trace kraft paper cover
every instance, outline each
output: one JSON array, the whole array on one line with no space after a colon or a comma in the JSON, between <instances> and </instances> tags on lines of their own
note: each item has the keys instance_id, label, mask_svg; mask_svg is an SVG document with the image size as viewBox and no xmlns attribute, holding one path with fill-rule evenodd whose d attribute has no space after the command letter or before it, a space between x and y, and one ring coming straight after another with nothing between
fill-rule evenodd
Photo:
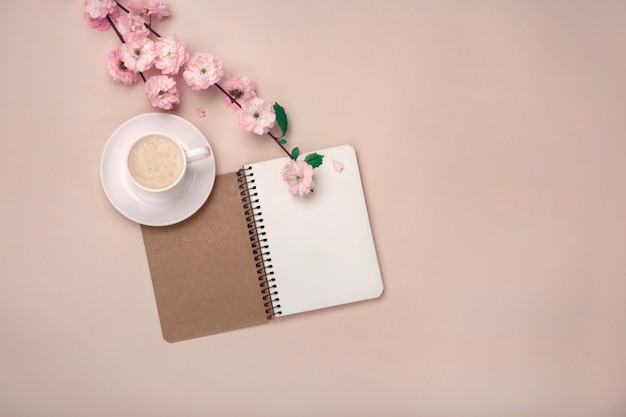
<instances>
[{"instance_id":1,"label":"kraft paper cover","mask_svg":"<svg viewBox=\"0 0 626 417\"><path fill-rule=\"evenodd\" d=\"M141 226L154 291L164 339L170 342L174 342L238 328L267 321L254 260L252 255L247 225L243 211L236 173L217 175L211 195L203 207L189 219L174 225L163 227Z\"/></svg>"}]
</instances>

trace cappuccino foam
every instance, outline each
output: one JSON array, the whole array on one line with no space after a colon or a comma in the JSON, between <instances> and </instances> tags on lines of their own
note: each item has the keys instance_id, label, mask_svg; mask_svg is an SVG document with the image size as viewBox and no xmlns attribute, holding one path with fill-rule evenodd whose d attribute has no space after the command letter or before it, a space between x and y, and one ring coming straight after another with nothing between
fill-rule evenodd
<instances>
[{"instance_id":1,"label":"cappuccino foam","mask_svg":"<svg viewBox=\"0 0 626 417\"><path fill-rule=\"evenodd\" d=\"M167 137L159 135L150 135L141 139L133 145L129 153L128 162L128 166L130 174L137 183L146 188L157 190L165 188L170 186L176 182L180 176L184 168L184 158L178 145L171 139Z\"/></svg>"}]
</instances>

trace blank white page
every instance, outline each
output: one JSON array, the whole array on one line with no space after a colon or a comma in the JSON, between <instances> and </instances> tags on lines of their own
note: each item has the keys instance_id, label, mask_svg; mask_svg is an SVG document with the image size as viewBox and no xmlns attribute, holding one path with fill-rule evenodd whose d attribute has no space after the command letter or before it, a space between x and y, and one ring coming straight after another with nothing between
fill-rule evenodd
<instances>
[{"instance_id":1,"label":"blank white page","mask_svg":"<svg viewBox=\"0 0 626 417\"><path fill-rule=\"evenodd\" d=\"M280 311L286 315L379 297L384 289L364 196L355 150L349 144L337 147L316 151L324 156L324 163L315 170L314 178L316 186L314 192L304 197L294 196L289 192L287 183L281 178L280 171L289 161L288 157L246 165L253 173L260 206L258 218L262 218L268 242L272 268L278 293ZM343 170L339 172L333 168L333 159L343 165ZM305 153L297 159L304 159Z\"/></svg>"}]
</instances>

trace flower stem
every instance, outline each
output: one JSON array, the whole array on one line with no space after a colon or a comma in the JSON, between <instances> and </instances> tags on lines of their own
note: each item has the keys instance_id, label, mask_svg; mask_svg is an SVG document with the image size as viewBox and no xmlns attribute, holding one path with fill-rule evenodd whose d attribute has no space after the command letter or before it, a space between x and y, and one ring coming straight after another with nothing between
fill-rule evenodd
<instances>
[{"instance_id":1,"label":"flower stem","mask_svg":"<svg viewBox=\"0 0 626 417\"><path fill-rule=\"evenodd\" d=\"M295 161L296 160L290 152L280 143L279 138L270 132L267 133L275 142L291 159Z\"/></svg>"},{"instance_id":2,"label":"flower stem","mask_svg":"<svg viewBox=\"0 0 626 417\"><path fill-rule=\"evenodd\" d=\"M225 95L229 98L231 102L235 104L240 108L242 107L240 103L238 103L236 99L221 86L217 83L213 84Z\"/></svg>"},{"instance_id":3,"label":"flower stem","mask_svg":"<svg viewBox=\"0 0 626 417\"><path fill-rule=\"evenodd\" d=\"M287 155L293 160L296 160L292 155L283 145L275 135L270 132L267 133L274 141L284 152ZM218 83L213 84L225 95L229 98L231 102L235 104L240 108L242 107L240 103ZM116 27L109 15L107 15L107 19L122 43L125 43L123 37L119 31ZM151 26L151 24L144 23L144 26L153 34L157 37L161 39L161 35L154 30ZM116 3L119 8L126 13L130 13L130 11L116 0ZM145 84L146 80L145 75L140 71L139 74Z\"/></svg>"},{"instance_id":4,"label":"flower stem","mask_svg":"<svg viewBox=\"0 0 626 417\"><path fill-rule=\"evenodd\" d=\"M124 12L129 13L129 10L117 1L116 2L117 6L124 11Z\"/></svg>"},{"instance_id":5,"label":"flower stem","mask_svg":"<svg viewBox=\"0 0 626 417\"><path fill-rule=\"evenodd\" d=\"M121 42L124 43L125 43L123 37L117 28L110 16L107 14L106 18L109 23L118 37Z\"/></svg>"},{"instance_id":6,"label":"flower stem","mask_svg":"<svg viewBox=\"0 0 626 417\"><path fill-rule=\"evenodd\" d=\"M218 83L213 84L225 95L227 96L229 100L240 108L242 107L240 103L227 91ZM289 151L279 142L279 138L274 135L270 132L267 133L276 143L291 159L295 160Z\"/></svg>"},{"instance_id":7,"label":"flower stem","mask_svg":"<svg viewBox=\"0 0 626 417\"><path fill-rule=\"evenodd\" d=\"M113 21L109 15L107 15L106 18L121 42L121 43L125 43L125 41ZM141 71L138 72L144 83L146 82L146 78L142 71L141 73ZM122 7L124 10L123 6L121 6L118 2L118 6Z\"/></svg>"},{"instance_id":8,"label":"flower stem","mask_svg":"<svg viewBox=\"0 0 626 417\"><path fill-rule=\"evenodd\" d=\"M159 38L162 36L156 32L156 31L152 29L151 25L151 21L150 24L146 23L144 23L144 26L152 33L157 37ZM120 3L117 0L116 2L117 6L126 13L130 13L130 11Z\"/></svg>"}]
</instances>

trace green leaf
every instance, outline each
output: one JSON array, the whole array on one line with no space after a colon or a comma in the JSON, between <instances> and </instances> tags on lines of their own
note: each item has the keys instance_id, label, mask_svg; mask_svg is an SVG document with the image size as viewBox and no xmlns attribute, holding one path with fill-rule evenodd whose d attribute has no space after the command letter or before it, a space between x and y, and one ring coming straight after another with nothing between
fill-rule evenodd
<instances>
[{"instance_id":1,"label":"green leaf","mask_svg":"<svg viewBox=\"0 0 626 417\"><path fill-rule=\"evenodd\" d=\"M279 139L278 142L283 145L284 145L288 142L284 139Z\"/></svg>"},{"instance_id":2,"label":"green leaf","mask_svg":"<svg viewBox=\"0 0 626 417\"><path fill-rule=\"evenodd\" d=\"M291 154L294 160L298 160L297 159L300 153L300 151L298 147L294 147L291 153Z\"/></svg>"},{"instance_id":3,"label":"green leaf","mask_svg":"<svg viewBox=\"0 0 626 417\"><path fill-rule=\"evenodd\" d=\"M312 166L314 168L316 168L322 165L324 156L317 153L310 153L312 154L308 154L305 158L305 162Z\"/></svg>"},{"instance_id":4,"label":"green leaf","mask_svg":"<svg viewBox=\"0 0 626 417\"><path fill-rule=\"evenodd\" d=\"M279 139L284 137L286 135L288 128L288 121L286 113L283 107L276 102L273 106L276 116L276 121L281 130L282 134L282 135Z\"/></svg>"}]
</instances>

